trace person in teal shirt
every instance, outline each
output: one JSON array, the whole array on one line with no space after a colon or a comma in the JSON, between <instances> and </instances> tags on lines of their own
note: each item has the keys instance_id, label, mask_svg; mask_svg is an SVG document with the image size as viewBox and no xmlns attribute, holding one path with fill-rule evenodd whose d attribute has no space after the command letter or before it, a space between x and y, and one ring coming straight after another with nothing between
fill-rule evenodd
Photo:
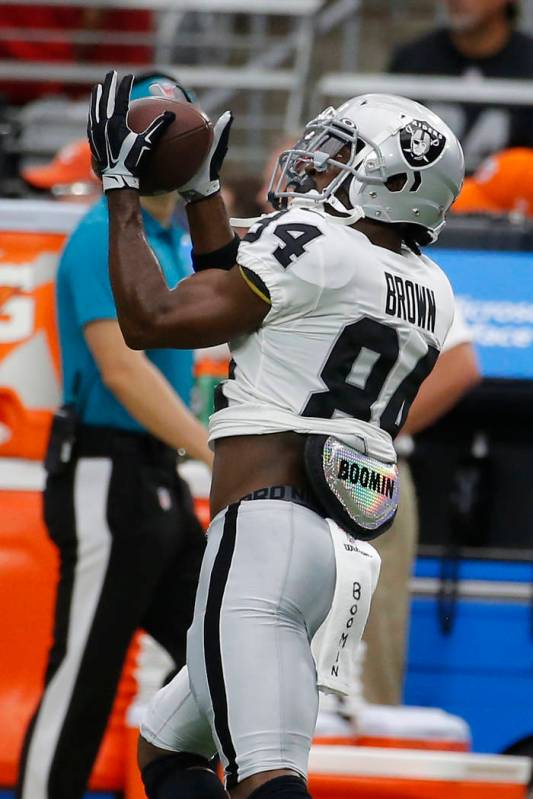
<instances>
[{"instance_id":1,"label":"person in teal shirt","mask_svg":"<svg viewBox=\"0 0 533 799\"><path fill-rule=\"evenodd\" d=\"M47 479L44 495L44 515L48 532L60 555L60 572L54 618L54 631L40 704L26 732L16 796L22 799L82 799L105 728L129 643L136 629L145 628L168 652L179 669L185 662L186 632L191 621L198 576L206 537L195 516L188 488L177 472L177 451L181 449L211 465L206 432L188 409L192 382L193 352L167 349L138 352L128 349L120 331L108 273L108 217L105 197L101 199L84 216L64 247L57 275L57 312L61 350L64 401L54 420L46 461ZM191 273L189 237L175 221L178 194L143 198L143 215L147 238L170 288ZM150 76L136 83L134 96L145 96L150 84L170 81L164 76ZM182 90L171 81L170 88L180 95Z\"/></svg>"},{"instance_id":2,"label":"person in teal shirt","mask_svg":"<svg viewBox=\"0 0 533 799\"><path fill-rule=\"evenodd\" d=\"M94 321L117 318L109 280L107 261L108 235L107 199L103 197L87 213L69 239L61 259L57 277L57 309L61 346L64 402L75 404L78 416L83 423L139 431L147 429L124 405L112 390L105 384L86 337L85 327ZM169 224L163 224L157 217L166 221L175 199L171 197L163 201L159 198L145 198L143 216L150 244L160 264L167 283L173 289L181 279L192 273L190 262L190 241L188 233L170 220ZM146 351L145 356L161 372L184 403L189 404L192 385L193 352L189 350L169 350Z\"/></svg>"}]
</instances>

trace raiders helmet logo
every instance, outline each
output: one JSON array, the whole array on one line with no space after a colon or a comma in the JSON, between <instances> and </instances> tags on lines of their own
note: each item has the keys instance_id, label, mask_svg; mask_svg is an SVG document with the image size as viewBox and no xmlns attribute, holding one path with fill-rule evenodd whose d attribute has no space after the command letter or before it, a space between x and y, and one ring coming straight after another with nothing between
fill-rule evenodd
<instances>
[{"instance_id":1,"label":"raiders helmet logo","mask_svg":"<svg viewBox=\"0 0 533 799\"><path fill-rule=\"evenodd\" d=\"M402 153L405 160L411 167L422 168L429 166L436 162L443 152L446 142L446 137L426 122L418 120L414 120L400 131L400 144Z\"/></svg>"}]
</instances>

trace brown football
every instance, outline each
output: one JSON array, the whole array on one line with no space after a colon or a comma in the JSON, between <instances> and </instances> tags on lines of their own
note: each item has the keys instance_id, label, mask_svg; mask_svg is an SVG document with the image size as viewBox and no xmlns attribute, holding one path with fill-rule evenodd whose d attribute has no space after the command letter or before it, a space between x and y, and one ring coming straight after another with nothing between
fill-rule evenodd
<instances>
[{"instance_id":1,"label":"brown football","mask_svg":"<svg viewBox=\"0 0 533 799\"><path fill-rule=\"evenodd\" d=\"M130 129L137 133L142 132L158 116L167 110L175 113L175 119L165 130L143 163L140 179L140 192L143 196L173 191L189 181L198 170L208 153L213 139L213 131L209 119L192 104L162 97L151 97L131 101L127 119Z\"/></svg>"}]
</instances>

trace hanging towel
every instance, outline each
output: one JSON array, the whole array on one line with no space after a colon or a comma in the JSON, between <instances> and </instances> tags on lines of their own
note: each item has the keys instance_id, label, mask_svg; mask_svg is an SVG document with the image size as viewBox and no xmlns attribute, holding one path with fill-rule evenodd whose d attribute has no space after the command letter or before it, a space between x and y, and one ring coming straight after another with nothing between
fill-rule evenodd
<instances>
[{"instance_id":1,"label":"hanging towel","mask_svg":"<svg viewBox=\"0 0 533 799\"><path fill-rule=\"evenodd\" d=\"M317 669L317 684L320 691L346 696L350 694L352 682L356 679L355 671L357 660L356 650L359 645L369 614L371 598L378 580L381 562L380 556L370 543L356 539L344 531L333 520L327 519L334 546L336 563L336 586L330 611L322 624L313 637L311 646Z\"/></svg>"}]
</instances>

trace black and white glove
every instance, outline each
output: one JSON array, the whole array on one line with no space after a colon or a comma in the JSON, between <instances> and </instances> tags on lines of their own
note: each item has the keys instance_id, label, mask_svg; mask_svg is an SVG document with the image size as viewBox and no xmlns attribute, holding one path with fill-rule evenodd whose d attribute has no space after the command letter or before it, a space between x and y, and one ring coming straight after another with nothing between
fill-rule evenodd
<instances>
[{"instance_id":1,"label":"black and white glove","mask_svg":"<svg viewBox=\"0 0 533 799\"><path fill-rule=\"evenodd\" d=\"M228 149L228 143L231 126L233 122L233 114L227 110L217 121L214 127L213 141L208 155L197 173L185 184L177 190L186 203L205 198L219 191L220 187L219 173Z\"/></svg>"},{"instance_id":2,"label":"black and white glove","mask_svg":"<svg viewBox=\"0 0 533 799\"><path fill-rule=\"evenodd\" d=\"M113 71L107 74L103 84L97 84L92 91L87 130L91 151L96 163L96 168L102 178L104 192L116 189L128 188L139 189L139 176L144 159L165 129L176 116L171 112L165 112L154 120L143 132L137 134L130 129L126 123L133 75L123 77L117 89L117 73Z\"/></svg>"}]
</instances>

